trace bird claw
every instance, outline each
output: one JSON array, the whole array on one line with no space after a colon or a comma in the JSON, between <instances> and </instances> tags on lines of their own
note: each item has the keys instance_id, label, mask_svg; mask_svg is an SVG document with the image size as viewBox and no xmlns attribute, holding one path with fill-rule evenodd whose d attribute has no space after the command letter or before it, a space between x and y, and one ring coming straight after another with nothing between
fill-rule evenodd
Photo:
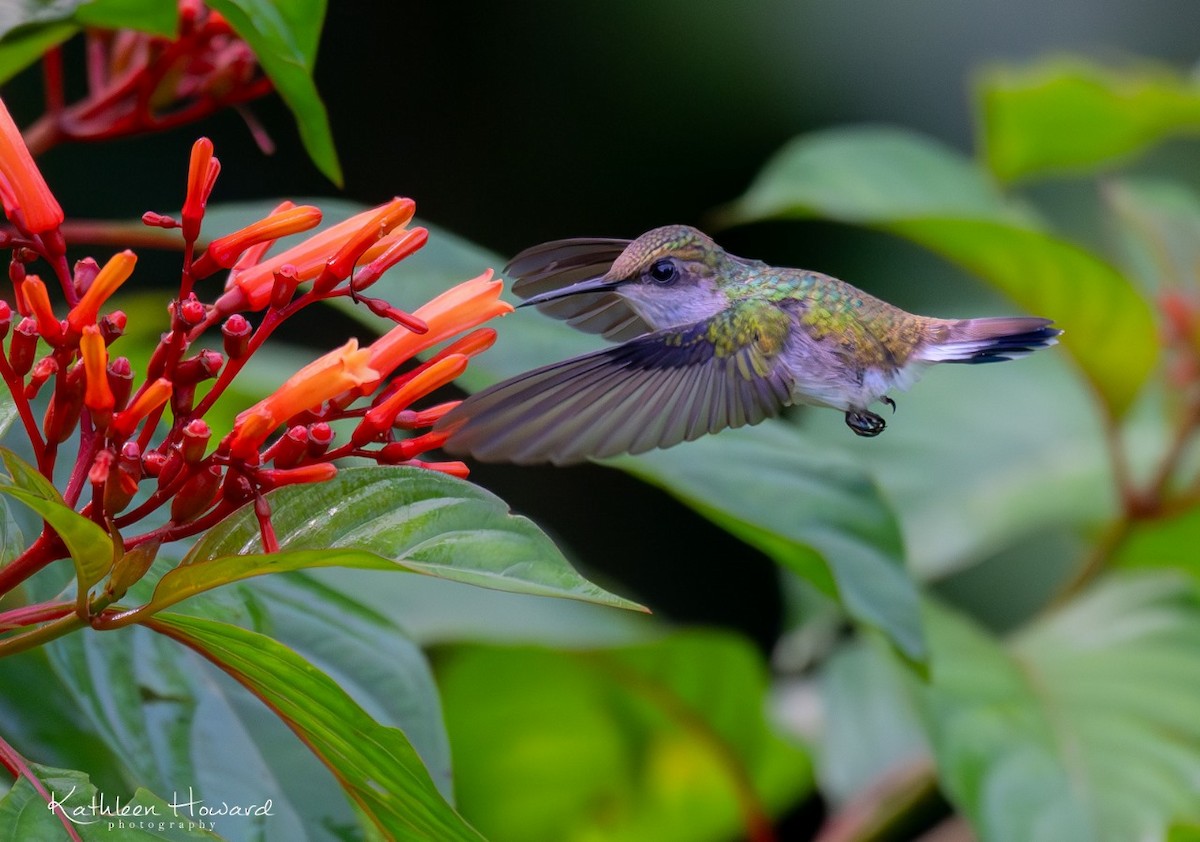
<instances>
[{"instance_id":1,"label":"bird claw","mask_svg":"<svg viewBox=\"0 0 1200 842\"><path fill-rule=\"evenodd\" d=\"M882 417L872 412L864 410L855 410L845 412L845 422L855 434L864 437L874 437L880 434L886 427L886 423Z\"/></svg>"},{"instance_id":2,"label":"bird claw","mask_svg":"<svg viewBox=\"0 0 1200 842\"><path fill-rule=\"evenodd\" d=\"M896 410L896 405L895 401L888 396L884 395L879 400L889 406L894 414Z\"/></svg>"}]
</instances>

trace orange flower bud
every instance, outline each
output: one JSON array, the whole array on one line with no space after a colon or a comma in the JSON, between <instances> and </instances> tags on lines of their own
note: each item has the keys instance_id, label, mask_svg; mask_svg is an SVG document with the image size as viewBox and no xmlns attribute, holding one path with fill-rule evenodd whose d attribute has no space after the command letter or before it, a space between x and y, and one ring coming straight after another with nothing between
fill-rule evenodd
<instances>
[{"instance_id":1,"label":"orange flower bud","mask_svg":"<svg viewBox=\"0 0 1200 842\"><path fill-rule=\"evenodd\" d=\"M377 256L372 249L378 247L377 240L385 234L404 225L411 219L415 205L410 199L395 198L384 206L365 211L308 238L303 242L258 265L231 274L226 295L216 303L221 312L232 312L238 309L261 310L269 304L276 271L286 264L293 264L300 282L312 281L322 275L332 260L345 261L344 249L347 255L359 245L359 236L376 245L363 251L359 249L350 262L360 256L369 260Z\"/></svg>"},{"instance_id":2,"label":"orange flower bud","mask_svg":"<svg viewBox=\"0 0 1200 842\"><path fill-rule=\"evenodd\" d=\"M113 430L118 436L123 437L129 436L140 421L167 401L170 397L173 390L171 381L164 378L158 378L137 397L127 408L116 415L112 425Z\"/></svg>"},{"instance_id":3,"label":"orange flower bud","mask_svg":"<svg viewBox=\"0 0 1200 842\"><path fill-rule=\"evenodd\" d=\"M235 232L213 240L206 251L193 265L192 272L195 277L205 277L221 268L229 268L235 265L240 255L252 246L311 229L320 223L322 215L318 208L305 205L274 212L270 215Z\"/></svg>"},{"instance_id":4,"label":"orange flower bud","mask_svg":"<svg viewBox=\"0 0 1200 842\"><path fill-rule=\"evenodd\" d=\"M38 234L57 229L64 219L63 211L46 184L5 104L0 99L0 200L10 221L20 229L32 234Z\"/></svg>"},{"instance_id":5,"label":"orange flower bud","mask_svg":"<svg viewBox=\"0 0 1200 842\"><path fill-rule=\"evenodd\" d=\"M380 404L369 409L352 436L352 442L357 446L373 440L391 427L396 415L414 401L451 382L465 371L469 358L460 354L453 354L422 367Z\"/></svg>"},{"instance_id":6,"label":"orange flower bud","mask_svg":"<svg viewBox=\"0 0 1200 842\"><path fill-rule=\"evenodd\" d=\"M83 296L68 314L67 321L71 330L76 333L82 332L85 326L96 324L99 310L113 293L130 277L137 260L136 254L129 250L125 250L113 256L98 273Z\"/></svg>"},{"instance_id":7,"label":"orange flower bud","mask_svg":"<svg viewBox=\"0 0 1200 842\"><path fill-rule=\"evenodd\" d=\"M182 211L181 227L185 240L192 242L198 237L201 223L209 196L220 168L219 163L213 156L213 143L207 138L201 137L193 145L190 158L186 197Z\"/></svg>"},{"instance_id":8,"label":"orange flower bud","mask_svg":"<svg viewBox=\"0 0 1200 842\"><path fill-rule=\"evenodd\" d=\"M108 361L107 350L99 329L96 325L87 325L80 340L80 350L83 361L85 380L84 405L101 418L105 418L114 409L115 399L109 382L107 369Z\"/></svg>"},{"instance_id":9,"label":"orange flower bud","mask_svg":"<svg viewBox=\"0 0 1200 842\"><path fill-rule=\"evenodd\" d=\"M404 362L421 352L460 332L473 328L490 319L512 312L512 306L498 298L504 286L500 281L492 279L492 271L488 270L476 278L459 284L416 310L414 314L428 325L429 331L423 334L416 334L400 325L370 345L369 365L379 371L381 377L387 376Z\"/></svg>"},{"instance_id":10,"label":"orange flower bud","mask_svg":"<svg viewBox=\"0 0 1200 842\"><path fill-rule=\"evenodd\" d=\"M36 322L39 334L51 344L58 344L63 338L63 331L60 323L53 311L46 286L37 275L28 275L21 286L25 299Z\"/></svg>"},{"instance_id":11,"label":"orange flower bud","mask_svg":"<svg viewBox=\"0 0 1200 842\"><path fill-rule=\"evenodd\" d=\"M335 396L364 383L378 381L379 374L367 364L369 353L367 349L359 349L357 339L351 339L343 346L317 359L297 372L268 397L238 415L230 441L231 450L234 456L244 459L255 453L270 433L285 421L299 413L316 407Z\"/></svg>"}]
</instances>

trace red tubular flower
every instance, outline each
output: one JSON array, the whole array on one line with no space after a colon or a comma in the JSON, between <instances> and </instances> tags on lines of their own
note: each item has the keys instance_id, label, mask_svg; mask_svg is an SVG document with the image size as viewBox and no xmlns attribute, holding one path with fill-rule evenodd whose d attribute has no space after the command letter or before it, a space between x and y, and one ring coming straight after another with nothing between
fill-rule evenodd
<instances>
[{"instance_id":1,"label":"red tubular flower","mask_svg":"<svg viewBox=\"0 0 1200 842\"><path fill-rule=\"evenodd\" d=\"M107 349L98 327L94 325L89 325L84 328L80 343L80 350L83 362L85 378L84 404L97 416L98 420L107 418L115 406L115 399L108 378L108 358Z\"/></svg>"},{"instance_id":2,"label":"red tubular flower","mask_svg":"<svg viewBox=\"0 0 1200 842\"><path fill-rule=\"evenodd\" d=\"M352 444L361 445L377 438L384 432L390 429L398 413L409 406L412 402L451 382L465 371L469 358L460 354L451 354L430 364L417 372L385 400L367 412L352 436Z\"/></svg>"},{"instance_id":3,"label":"red tubular flower","mask_svg":"<svg viewBox=\"0 0 1200 842\"><path fill-rule=\"evenodd\" d=\"M0 99L0 196L6 215L13 224L26 233L38 234L57 229L64 220L63 211L46 184L6 106Z\"/></svg>"},{"instance_id":4,"label":"red tubular flower","mask_svg":"<svg viewBox=\"0 0 1200 842\"><path fill-rule=\"evenodd\" d=\"M299 282L312 281L323 275L333 265L332 271L345 271L344 278L356 259L372 260L384 250L379 247L380 237L410 222L416 206L410 199L396 198L384 206L365 211L312 236L301 243L270 259L242 271L235 271L226 286L227 293L215 303L221 313L230 313L239 310L261 310L269 304L276 271L287 264L293 265ZM356 248L359 253L347 258ZM368 245L360 248L364 239Z\"/></svg>"},{"instance_id":5,"label":"red tubular flower","mask_svg":"<svg viewBox=\"0 0 1200 842\"><path fill-rule=\"evenodd\" d=\"M120 437L128 437L140 421L167 401L171 396L173 389L171 381L160 377L148 387L124 410L116 414L112 427L115 434Z\"/></svg>"},{"instance_id":6,"label":"red tubular flower","mask_svg":"<svg viewBox=\"0 0 1200 842\"><path fill-rule=\"evenodd\" d=\"M358 349L357 339L351 339L343 346L319 358L297 372L268 397L238 415L229 442L234 457L245 459L257 450L271 432L288 419L303 411L318 407L321 403L364 383L378 381L379 374L367 364L369 349Z\"/></svg>"},{"instance_id":7,"label":"red tubular flower","mask_svg":"<svg viewBox=\"0 0 1200 842\"><path fill-rule=\"evenodd\" d=\"M220 269L233 267L240 256L251 247L314 228L322 221L321 211L313 206L306 205L275 211L270 215L235 232L213 240L206 251L192 266L193 277L202 278Z\"/></svg>"},{"instance_id":8,"label":"red tubular flower","mask_svg":"<svg viewBox=\"0 0 1200 842\"><path fill-rule=\"evenodd\" d=\"M138 259L131 250L125 250L114 255L96 275L89 285L85 294L68 314L67 319L70 330L77 334L82 332L85 326L96 324L100 309L111 296L131 275Z\"/></svg>"},{"instance_id":9,"label":"red tubular flower","mask_svg":"<svg viewBox=\"0 0 1200 842\"><path fill-rule=\"evenodd\" d=\"M197 239L208 199L219 171L219 162L213 156L213 144L208 138L202 137L195 142L192 148L188 175L186 196L181 216L181 226L185 240L190 243Z\"/></svg>"},{"instance_id":10,"label":"red tubular flower","mask_svg":"<svg viewBox=\"0 0 1200 842\"><path fill-rule=\"evenodd\" d=\"M355 272L351 286L358 293L371 286L391 267L423 246L428 238L428 230L422 227L396 231L381 238L373 252L382 249L379 254Z\"/></svg>"},{"instance_id":11,"label":"red tubular flower","mask_svg":"<svg viewBox=\"0 0 1200 842\"><path fill-rule=\"evenodd\" d=\"M369 346L369 365L379 371L381 377L387 376L404 362L455 334L512 311L512 306L498 299L504 284L492 278L491 269L476 278L459 284L416 310L414 314L428 325L428 333L416 334L402 326L397 326Z\"/></svg>"},{"instance_id":12,"label":"red tubular flower","mask_svg":"<svg viewBox=\"0 0 1200 842\"><path fill-rule=\"evenodd\" d=\"M322 482L333 478L337 473L337 467L329 462L324 462L287 469L269 469L257 471L255 477L266 487L272 488L294 484Z\"/></svg>"}]
</instances>

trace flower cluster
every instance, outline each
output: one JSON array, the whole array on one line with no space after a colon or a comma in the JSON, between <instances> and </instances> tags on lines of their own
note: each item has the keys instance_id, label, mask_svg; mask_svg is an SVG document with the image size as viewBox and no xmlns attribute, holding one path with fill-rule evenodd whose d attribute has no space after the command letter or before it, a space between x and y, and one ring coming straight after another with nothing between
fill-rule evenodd
<instances>
[{"instance_id":1,"label":"flower cluster","mask_svg":"<svg viewBox=\"0 0 1200 842\"><path fill-rule=\"evenodd\" d=\"M72 104L66 103L61 51L51 48L44 59L47 113L26 131L26 140L36 153L64 140L93 141L168 129L201 119L225 107L240 105L269 93L273 86L261 71L254 53L221 15L206 8L200 0L180 0L178 32L173 38L129 30L89 30L86 37L87 94ZM272 143L243 110L258 143L269 152Z\"/></svg>"},{"instance_id":2,"label":"flower cluster","mask_svg":"<svg viewBox=\"0 0 1200 842\"><path fill-rule=\"evenodd\" d=\"M0 102L0 197L11 225L0 238L12 254L9 272L16 301L0 303L0 369L43 474L49 478L64 444L77 440L75 461L63 495L66 503L116 535L163 506L171 513L167 524L141 534L120 536L125 548L195 535L253 500L267 551L276 547L264 492L283 485L322 481L335 475L340 456L367 457L379 463L412 465L465 475L463 463L424 460L443 440L428 430L454 403L414 409L414 404L460 374L470 358L491 346L496 332L479 325L512 309L498 298L502 285L488 273L454 287L410 314L366 293L386 270L425 244L427 230L412 226L414 203L398 198L332 226L270 257L276 239L314 229L322 219L318 208L284 203L255 224L200 245L205 209L221 167L207 138L197 141L192 150L184 204L179 219L148 212L144 224L180 233L183 261L179 293L169 305L167 328L141 376L119 351L127 316L109 306L110 297L136 273L137 256L123 250L101 264L87 257L68 266L61 229L64 214L45 184L5 107ZM365 348L352 340L299 370L269 396L239 414L231 431L215 434L205 417L248 361L278 327L304 307L346 296L395 325ZM451 339L455 340L419 364L401 369L415 356ZM200 293L220 273L225 285L210 295ZM47 282L33 271L40 259L55 277ZM352 429L340 442L332 426L339 420ZM47 402L39 423L33 405L39 394ZM202 346L211 335L221 350Z\"/></svg>"}]
</instances>

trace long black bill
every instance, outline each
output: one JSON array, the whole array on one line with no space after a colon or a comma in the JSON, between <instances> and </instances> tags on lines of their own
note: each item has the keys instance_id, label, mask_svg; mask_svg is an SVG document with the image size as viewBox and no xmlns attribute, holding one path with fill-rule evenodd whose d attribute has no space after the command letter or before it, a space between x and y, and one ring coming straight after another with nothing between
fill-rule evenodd
<instances>
[{"instance_id":1,"label":"long black bill","mask_svg":"<svg viewBox=\"0 0 1200 842\"><path fill-rule=\"evenodd\" d=\"M574 295L590 293L603 293L613 291L619 286L618 282L611 281L604 276L594 277L557 289L531 297L520 303L517 307L535 306L551 302Z\"/></svg>"}]
</instances>

